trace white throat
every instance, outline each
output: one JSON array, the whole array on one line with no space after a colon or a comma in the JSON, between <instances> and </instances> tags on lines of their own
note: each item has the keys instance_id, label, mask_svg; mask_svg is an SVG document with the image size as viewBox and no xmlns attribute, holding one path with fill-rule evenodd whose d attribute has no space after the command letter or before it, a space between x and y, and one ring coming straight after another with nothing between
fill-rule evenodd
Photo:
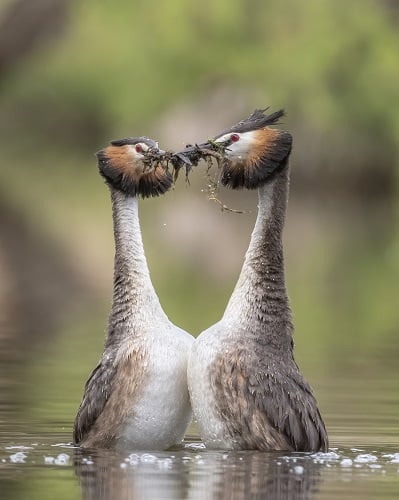
<instances>
[{"instance_id":1,"label":"white throat","mask_svg":"<svg viewBox=\"0 0 399 500\"><path fill-rule=\"evenodd\" d=\"M251 150L253 146L255 134L255 131L251 131L238 134L239 140L230 144L226 149L226 156L231 159L241 159L246 157ZM232 133L228 133L216 139L216 142L223 142L229 139Z\"/></svg>"}]
</instances>

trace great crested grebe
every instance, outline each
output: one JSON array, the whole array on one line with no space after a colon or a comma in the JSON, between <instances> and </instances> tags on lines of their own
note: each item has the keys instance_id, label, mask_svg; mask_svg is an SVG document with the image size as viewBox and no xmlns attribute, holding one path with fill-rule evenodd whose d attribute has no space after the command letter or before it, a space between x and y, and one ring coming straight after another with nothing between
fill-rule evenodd
<instances>
[{"instance_id":1,"label":"great crested grebe","mask_svg":"<svg viewBox=\"0 0 399 500\"><path fill-rule=\"evenodd\" d=\"M282 110L266 116L263 110L256 110L251 116L217 136L214 140L181 151L196 165L201 157L201 151L210 149L223 151L221 183L234 189L258 189L258 215L238 281L221 320L200 334L192 347L188 369L188 382L193 411L199 426L201 436L208 448L311 451L328 450L328 437L312 391L300 372L293 356L293 326L285 282L282 237L288 195L289 173L289 159L293 137L287 132L271 128L284 113Z\"/></svg>"},{"instance_id":2,"label":"great crested grebe","mask_svg":"<svg viewBox=\"0 0 399 500\"><path fill-rule=\"evenodd\" d=\"M115 141L97 154L99 169L111 192L115 246L113 302L108 325L108 330L104 351L99 363L88 379L74 425L74 443L86 448L96 447L120 449L166 449L181 442L191 418L191 410L187 385L187 361L193 337L170 322L163 310L152 284L144 252L138 214L138 198L163 194L171 187L173 179L161 164L149 165L146 161L146 156L159 152L157 143L145 137L138 137Z\"/></svg>"}]
</instances>

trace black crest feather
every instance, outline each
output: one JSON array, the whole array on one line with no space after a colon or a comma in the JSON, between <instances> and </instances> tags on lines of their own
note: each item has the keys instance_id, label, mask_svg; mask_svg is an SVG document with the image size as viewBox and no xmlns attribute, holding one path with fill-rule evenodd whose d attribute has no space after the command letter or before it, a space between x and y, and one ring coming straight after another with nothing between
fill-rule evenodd
<instances>
[{"instance_id":1,"label":"black crest feather","mask_svg":"<svg viewBox=\"0 0 399 500\"><path fill-rule=\"evenodd\" d=\"M271 125L276 125L279 121L285 114L285 111L282 109L268 115L264 113L269 109L268 107L264 109L256 109L249 117L242 120L228 129L226 129L216 136L216 138L230 132L234 132L241 133L250 131L254 130L258 130Z\"/></svg>"},{"instance_id":2,"label":"black crest feather","mask_svg":"<svg viewBox=\"0 0 399 500\"><path fill-rule=\"evenodd\" d=\"M115 140L110 141L110 145L117 146L134 145L138 143L143 143L147 144L150 148L158 148L158 143L155 141L145 136L142 136L138 137L132 137Z\"/></svg>"}]
</instances>

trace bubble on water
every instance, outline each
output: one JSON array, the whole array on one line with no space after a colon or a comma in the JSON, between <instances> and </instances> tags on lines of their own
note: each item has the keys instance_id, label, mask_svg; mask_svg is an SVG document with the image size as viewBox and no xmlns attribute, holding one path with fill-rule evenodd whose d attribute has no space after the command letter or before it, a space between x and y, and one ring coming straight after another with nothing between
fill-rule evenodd
<instances>
[{"instance_id":1,"label":"bubble on water","mask_svg":"<svg viewBox=\"0 0 399 500\"><path fill-rule=\"evenodd\" d=\"M360 463L367 463L371 462L372 463L377 461L378 460L377 456L376 456L372 454L359 454L354 460L355 462Z\"/></svg>"},{"instance_id":2,"label":"bubble on water","mask_svg":"<svg viewBox=\"0 0 399 500\"><path fill-rule=\"evenodd\" d=\"M318 458L326 460L336 460L340 458L340 455L337 453L333 451L329 452L318 452L311 455L314 458Z\"/></svg>"},{"instance_id":3,"label":"bubble on water","mask_svg":"<svg viewBox=\"0 0 399 500\"><path fill-rule=\"evenodd\" d=\"M132 453L125 459L125 462L129 463L129 464L134 466L138 464L139 464L140 460L140 456L138 454Z\"/></svg>"},{"instance_id":4,"label":"bubble on water","mask_svg":"<svg viewBox=\"0 0 399 500\"><path fill-rule=\"evenodd\" d=\"M304 467L299 465L295 466L293 470L294 470L294 473L299 474L303 474L304 472Z\"/></svg>"},{"instance_id":5,"label":"bubble on water","mask_svg":"<svg viewBox=\"0 0 399 500\"><path fill-rule=\"evenodd\" d=\"M120 468L126 468L127 466L127 464L123 462L120 464Z\"/></svg>"},{"instance_id":6,"label":"bubble on water","mask_svg":"<svg viewBox=\"0 0 399 500\"><path fill-rule=\"evenodd\" d=\"M312 456L314 462L320 464L324 464L329 461L331 461L335 462L339 460L340 456L339 454L333 451L329 452L318 452L311 455L311 458Z\"/></svg>"},{"instance_id":7,"label":"bubble on water","mask_svg":"<svg viewBox=\"0 0 399 500\"><path fill-rule=\"evenodd\" d=\"M340 465L343 467L351 467L353 463L352 459L348 458L345 458L341 460Z\"/></svg>"},{"instance_id":8,"label":"bubble on water","mask_svg":"<svg viewBox=\"0 0 399 500\"><path fill-rule=\"evenodd\" d=\"M383 455L384 458L388 458L390 463L399 463L399 453L395 453L391 454L387 454Z\"/></svg>"},{"instance_id":9,"label":"bubble on water","mask_svg":"<svg viewBox=\"0 0 399 500\"><path fill-rule=\"evenodd\" d=\"M25 463L25 459L27 458L27 454L26 454L22 452L18 452L10 456L10 461L13 463Z\"/></svg>"},{"instance_id":10,"label":"bubble on water","mask_svg":"<svg viewBox=\"0 0 399 500\"><path fill-rule=\"evenodd\" d=\"M70 456L64 453L61 453L55 458L54 463L55 465L64 466L69 464Z\"/></svg>"},{"instance_id":11,"label":"bubble on water","mask_svg":"<svg viewBox=\"0 0 399 500\"><path fill-rule=\"evenodd\" d=\"M148 453L145 453L141 456L140 461L143 463L152 464L156 462L157 462L157 457L153 455Z\"/></svg>"},{"instance_id":12,"label":"bubble on water","mask_svg":"<svg viewBox=\"0 0 399 500\"><path fill-rule=\"evenodd\" d=\"M45 456L44 459L45 464L53 464L55 460L55 458L50 456Z\"/></svg>"}]
</instances>

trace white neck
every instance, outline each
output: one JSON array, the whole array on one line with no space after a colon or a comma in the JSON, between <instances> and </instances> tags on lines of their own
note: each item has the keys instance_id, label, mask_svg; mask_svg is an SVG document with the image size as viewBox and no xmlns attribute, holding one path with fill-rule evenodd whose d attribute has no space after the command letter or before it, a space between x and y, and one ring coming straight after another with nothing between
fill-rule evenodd
<instances>
[{"instance_id":1,"label":"white neck","mask_svg":"<svg viewBox=\"0 0 399 500\"><path fill-rule=\"evenodd\" d=\"M259 206L258 215L238 281L226 309L223 320L234 324L237 328L229 328L231 333L243 331L258 337L268 337L271 344L289 346L293 328L291 320L291 313L285 285L282 237L288 193L288 167L284 167L281 171L277 173L274 179L258 190Z\"/></svg>"},{"instance_id":2,"label":"white neck","mask_svg":"<svg viewBox=\"0 0 399 500\"><path fill-rule=\"evenodd\" d=\"M275 181L258 189L258 213L254 228L252 232L249 246L246 253L243 266L241 270L240 275L230 299L225 310L224 317L230 319L238 317L242 318L245 313L244 309L248 306L248 294L250 294L254 279L254 272L252 264L253 259L259 254L259 248L264 237L265 231L272 214L272 197Z\"/></svg>"},{"instance_id":3,"label":"white neck","mask_svg":"<svg viewBox=\"0 0 399 500\"><path fill-rule=\"evenodd\" d=\"M162 309L158 298L153 287L144 251L138 213L138 198L125 195L119 191L111 189L114 228L115 248L114 273L114 298L111 317L122 313L126 315L140 315L155 314L166 317Z\"/></svg>"}]
</instances>

